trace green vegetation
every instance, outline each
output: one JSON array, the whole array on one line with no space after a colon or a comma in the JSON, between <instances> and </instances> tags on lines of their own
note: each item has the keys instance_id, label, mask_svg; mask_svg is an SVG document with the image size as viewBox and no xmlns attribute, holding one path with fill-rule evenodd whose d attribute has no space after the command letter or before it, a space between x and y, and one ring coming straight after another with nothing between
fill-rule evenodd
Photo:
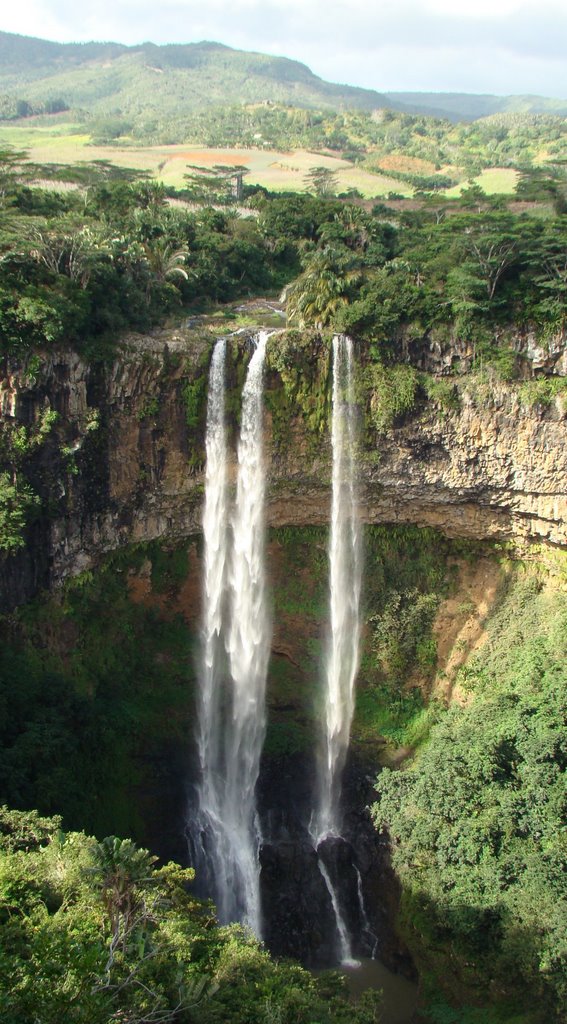
<instances>
[{"instance_id":1,"label":"green vegetation","mask_svg":"<svg viewBox=\"0 0 567 1024\"><path fill-rule=\"evenodd\" d=\"M564 867L565 769L567 765L564 642L567 619L566 594L549 585L542 570L516 570L489 625L489 640L460 672L459 680L467 700L437 712L438 723L431 725L428 739L406 771L382 771L377 783L379 798L373 812L378 827L387 827L393 839L393 859L403 887L401 926L424 977L433 1022L476 1020L472 1006L497 1001L502 1010L482 1019L545 1021L560 1018L565 999L567 917L565 907ZM471 1005L469 1014L442 1009L441 990L461 1006Z\"/></svg>"},{"instance_id":2,"label":"green vegetation","mask_svg":"<svg viewBox=\"0 0 567 1024\"><path fill-rule=\"evenodd\" d=\"M549 378L545 377L536 379L524 383L520 386L518 391L521 404L530 408L538 405L543 406L548 406L558 397L567 400L567 379L563 378Z\"/></svg>"},{"instance_id":3,"label":"green vegetation","mask_svg":"<svg viewBox=\"0 0 567 1024\"><path fill-rule=\"evenodd\" d=\"M30 515L38 505L38 500L27 484L12 483L7 473L0 473L0 550L9 553L25 546L25 528L28 524Z\"/></svg>"},{"instance_id":4,"label":"green vegetation","mask_svg":"<svg viewBox=\"0 0 567 1024\"><path fill-rule=\"evenodd\" d=\"M177 192L106 165L93 164L79 171L78 189L49 191L33 184L39 170L9 150L0 159L3 179L2 202L6 215L0 237L0 303L1 351L16 354L47 346L71 343L95 358L107 352L109 343L127 329L143 330L192 306L287 287L289 324L349 332L369 342L382 361L395 358L400 334L416 339L431 331L450 328L461 338L474 338L479 353L504 326L531 327L544 339L565 327L565 216L561 213L562 179L531 173L522 179L554 201L559 213L543 218L534 212L517 213L471 186L458 200L424 195L419 209L397 213L377 204L372 211L330 196L328 169L313 167L315 195L276 196L248 187L249 216L234 207L189 209L190 190ZM221 168L225 184L241 172L235 167Z\"/></svg>"},{"instance_id":5,"label":"green vegetation","mask_svg":"<svg viewBox=\"0 0 567 1024\"><path fill-rule=\"evenodd\" d=\"M370 414L372 425L377 431L381 431L392 426L395 419L413 410L415 406L419 375L412 367L400 364L393 367L385 367L380 364L371 364L366 371L366 385L370 392Z\"/></svg>"},{"instance_id":6,"label":"green vegetation","mask_svg":"<svg viewBox=\"0 0 567 1024\"><path fill-rule=\"evenodd\" d=\"M0 552L10 554L25 546L26 538L26 529L35 516L39 515L41 502L38 495L26 477L34 457L46 444L58 419L56 412L46 407L37 423L27 427L5 417L0 422L0 459L2 466L0 473ZM37 367L36 357L32 356L28 361L26 369L28 382L33 383Z\"/></svg>"},{"instance_id":7,"label":"green vegetation","mask_svg":"<svg viewBox=\"0 0 567 1024\"><path fill-rule=\"evenodd\" d=\"M381 758L388 757L395 747L413 747L421 743L440 714L441 704L429 698L437 666L436 642L432 627L441 601L451 592L460 559L477 557L483 546L444 538L438 531L410 526L365 527L365 580L361 662L351 743L356 753ZM285 528L271 531L269 554L274 582L275 653L269 668L268 693L269 716L266 749L272 755L310 749L316 730L325 624L328 613L328 531L318 528ZM278 636L285 637L282 655L278 656Z\"/></svg>"},{"instance_id":8,"label":"green vegetation","mask_svg":"<svg viewBox=\"0 0 567 1024\"><path fill-rule=\"evenodd\" d=\"M368 526L365 531L365 594L366 620L352 741L364 748L375 748L378 755L383 744L388 748L414 746L423 739L438 713L437 702L426 702L436 667L436 644L432 628L439 604L451 588L455 559L468 549L460 542L448 540L434 530L407 526Z\"/></svg>"},{"instance_id":9,"label":"green vegetation","mask_svg":"<svg viewBox=\"0 0 567 1024\"><path fill-rule=\"evenodd\" d=\"M491 337L505 325L532 324L541 337L564 330L566 289L564 256L567 240L564 215L548 222L531 216L487 207L481 196L481 207L473 212L462 207L462 212L434 204L429 212L427 203L418 213L403 215L396 233L391 236L389 257L369 259L359 241L353 245L346 239L335 244L335 251L351 248L350 258L357 257L363 278L352 287L343 275L343 303L335 309L327 299L328 316L334 327L366 339L383 350L385 358L394 358L400 331L411 340L450 323L456 337L474 340L480 357L485 346L485 361L491 361ZM305 258L314 264L319 250L315 250Z\"/></svg>"},{"instance_id":10,"label":"green vegetation","mask_svg":"<svg viewBox=\"0 0 567 1024\"><path fill-rule=\"evenodd\" d=\"M196 214L167 204L163 187L143 180L129 181L104 167L92 166L88 191L47 192L27 184L34 170L25 164L16 165L9 153L4 160L4 186L2 202L6 215L0 235L0 326L2 330L1 353L23 354L28 348L72 344L96 358L104 353L109 341L129 328L144 330L191 303L260 291L278 281L278 272L253 221L240 221L237 217L205 209Z\"/></svg>"},{"instance_id":11,"label":"green vegetation","mask_svg":"<svg viewBox=\"0 0 567 1024\"><path fill-rule=\"evenodd\" d=\"M187 574L187 552L184 547L170 551L154 544L149 548L113 556L97 574L87 573L68 583L58 598L39 600L1 623L0 676L0 802L22 807L37 807L42 814L62 813L66 827L83 828L102 836L110 831L126 833L145 843L156 838L145 831L154 816L157 820L174 810L160 808L161 776L170 775L170 792L175 793L176 757L185 758L186 738L191 729L191 703L194 636L179 612L160 613L159 603L132 601L129 588L129 574L147 560L155 593L172 591Z\"/></svg>"},{"instance_id":12,"label":"green vegetation","mask_svg":"<svg viewBox=\"0 0 567 1024\"><path fill-rule=\"evenodd\" d=\"M0 1017L23 1024L58 1024L62 1019L77 1024L108 1024L115 1021L142 1024L154 1022L190 1024L265 1024L274 1020L281 1024L377 1024L380 999L376 993L368 993L356 1003L348 999L345 982L332 972L316 978L296 965L274 962L255 939L237 926L220 928L215 924L210 906L195 899L191 893L192 869L182 869L173 862L156 868L156 858L126 839L110 836L99 842L81 832L61 832L61 819L40 817L36 812L13 811L0 808Z\"/></svg>"},{"instance_id":13,"label":"green vegetation","mask_svg":"<svg viewBox=\"0 0 567 1024\"><path fill-rule=\"evenodd\" d=\"M302 417L308 444L320 446L321 437L327 426L330 400L328 386L330 367L330 347L312 332L286 331L268 347L267 361L269 369L278 372L277 388L267 388L266 399L271 413L274 442L279 449L289 447L291 440L289 429L290 418L299 411Z\"/></svg>"}]
</instances>

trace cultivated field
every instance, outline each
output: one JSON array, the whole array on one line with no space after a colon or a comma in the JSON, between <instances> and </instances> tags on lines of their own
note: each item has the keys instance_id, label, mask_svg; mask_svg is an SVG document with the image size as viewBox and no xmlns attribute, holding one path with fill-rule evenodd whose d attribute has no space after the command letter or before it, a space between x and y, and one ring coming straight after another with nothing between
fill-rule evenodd
<instances>
[{"instance_id":1,"label":"cultivated field","mask_svg":"<svg viewBox=\"0 0 567 1024\"><path fill-rule=\"evenodd\" d=\"M520 176L516 170L509 168L491 168L483 170L473 182L479 185L486 194L503 194L510 195L514 193L515 188ZM460 195L461 191L469 186L470 182L464 182L447 191L445 195L452 197Z\"/></svg>"},{"instance_id":2,"label":"cultivated field","mask_svg":"<svg viewBox=\"0 0 567 1024\"><path fill-rule=\"evenodd\" d=\"M338 158L304 150L281 152L262 149L206 149L185 144L164 146L108 145L92 145L88 135L79 133L76 126L59 124L50 128L0 127L0 146L7 144L27 152L30 160L42 164L73 164L98 160L106 160L118 166L142 170L168 185L180 187L184 184L184 176L191 165L207 167L217 164L246 166L248 170L245 181L250 184L260 184L273 191L301 191L305 189L305 177L311 167L326 166L337 174L339 192L355 188L367 197L385 197L390 191L409 198L412 194L411 187L389 176L387 167L398 170L401 157L381 160L385 173L373 173ZM507 169L493 169L482 172L477 181L487 193L512 193L518 176L517 172ZM449 191L447 195L459 195L462 185Z\"/></svg>"}]
</instances>

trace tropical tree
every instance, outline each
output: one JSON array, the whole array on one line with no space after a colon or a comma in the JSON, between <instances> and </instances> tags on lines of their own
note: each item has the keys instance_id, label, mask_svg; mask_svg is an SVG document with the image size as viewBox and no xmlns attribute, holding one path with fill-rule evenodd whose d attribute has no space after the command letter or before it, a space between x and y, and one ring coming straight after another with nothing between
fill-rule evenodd
<instances>
[{"instance_id":1,"label":"tropical tree","mask_svg":"<svg viewBox=\"0 0 567 1024\"><path fill-rule=\"evenodd\" d=\"M110 926L114 945L120 940L125 946L143 899L143 891L151 882L152 868L157 859L146 850L138 847L129 839L120 839L111 835L95 846L93 852L94 866L92 870L96 885L100 891Z\"/></svg>"},{"instance_id":2,"label":"tropical tree","mask_svg":"<svg viewBox=\"0 0 567 1024\"><path fill-rule=\"evenodd\" d=\"M143 246L147 262L155 278L162 283L169 278L180 277L187 281L190 275L183 265L191 253L185 248L177 248L163 239L159 239L153 245L145 244Z\"/></svg>"},{"instance_id":3,"label":"tropical tree","mask_svg":"<svg viewBox=\"0 0 567 1024\"><path fill-rule=\"evenodd\" d=\"M95 262L109 258L109 238L103 233L86 225L77 230L52 231L33 228L30 234L29 256L54 274L63 274L83 289L88 285Z\"/></svg>"},{"instance_id":4,"label":"tropical tree","mask_svg":"<svg viewBox=\"0 0 567 1024\"><path fill-rule=\"evenodd\" d=\"M243 178L250 170L244 165L215 165L211 168L207 168L197 165L189 165L192 172L183 176L188 184L188 190L190 195L194 200L211 205L228 205L233 202L238 202L242 199Z\"/></svg>"},{"instance_id":5,"label":"tropical tree","mask_svg":"<svg viewBox=\"0 0 567 1024\"><path fill-rule=\"evenodd\" d=\"M334 196L338 188L338 178L336 172L329 168L324 166L313 166L309 171L304 179L308 191L314 192L317 196L321 197Z\"/></svg>"},{"instance_id":6,"label":"tropical tree","mask_svg":"<svg viewBox=\"0 0 567 1024\"><path fill-rule=\"evenodd\" d=\"M360 257L344 247L328 246L312 251L305 260L303 272L285 291L288 321L302 327L310 325L320 328L331 324L339 309L348 303L363 279L363 272Z\"/></svg>"}]
</instances>

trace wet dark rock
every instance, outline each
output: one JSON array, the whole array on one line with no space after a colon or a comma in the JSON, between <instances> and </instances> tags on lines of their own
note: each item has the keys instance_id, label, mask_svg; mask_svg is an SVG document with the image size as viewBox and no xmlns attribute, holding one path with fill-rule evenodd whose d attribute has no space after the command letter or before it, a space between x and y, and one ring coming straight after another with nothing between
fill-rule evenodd
<instances>
[{"instance_id":1,"label":"wet dark rock","mask_svg":"<svg viewBox=\"0 0 567 1024\"><path fill-rule=\"evenodd\" d=\"M324 866L333 884L341 912L352 941L354 956L378 956L386 966L413 979L416 975L409 953L395 932L395 919L399 901L398 885L390 864L388 838L376 834L367 808L373 799L371 768L350 758L345 772L343 790L344 822L341 836L327 836L316 849L309 830L315 780L314 759L304 755L275 758L264 757L257 789L258 805L264 841L260 852L261 872L260 882L264 924L264 939L272 954L296 958L308 967L329 967L338 964L339 948L336 918L327 886L319 865Z\"/></svg>"}]
</instances>

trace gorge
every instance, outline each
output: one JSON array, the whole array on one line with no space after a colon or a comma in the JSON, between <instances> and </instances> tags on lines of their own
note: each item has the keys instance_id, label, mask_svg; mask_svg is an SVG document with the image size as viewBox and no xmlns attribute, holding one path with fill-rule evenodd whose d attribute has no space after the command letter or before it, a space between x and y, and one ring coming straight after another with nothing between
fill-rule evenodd
<instances>
[{"instance_id":1,"label":"gorge","mask_svg":"<svg viewBox=\"0 0 567 1024\"><path fill-rule=\"evenodd\" d=\"M32 476L52 512L32 525L28 547L2 563L4 608L8 612L46 587L52 590L49 622L29 625L53 669L54 659L69 667L89 701L96 687L81 659L98 646L124 646L112 687L119 703L136 701L125 687L142 686L152 705L152 737L143 751L135 744L119 753L124 777L109 786L117 797L101 809L88 785L67 800L69 817L98 833L122 828L164 856L187 861L182 827L189 793L184 782L201 772L201 823L217 815L214 769L203 750L215 751L211 722L216 658L227 665L223 643L218 651L221 578L228 578L226 487L238 490L237 439L247 420L241 405L251 366L251 331L220 342L195 328L178 328L128 339L111 363L92 365L71 351L46 354L32 373L26 360L6 359L3 370L2 411L32 431L51 409L62 415L33 454ZM365 581L361 610L361 661L351 753L344 768L345 826L325 840L325 866L331 885L341 878L347 931L357 939L351 955L372 955L378 937L380 956L392 967L413 974L407 943L393 928L399 899L384 836L374 833L367 811L377 767L401 755L410 730L418 727L431 695L430 628L448 649L446 678L435 685L449 697L456 678L449 659L470 656L507 575L500 556L538 561L564 544L565 419L560 403L543 408L522 408L514 386L482 379L457 383L458 400L446 407L425 398L391 426L378 427L372 415L373 389L362 352L356 374L361 437L357 462L360 517L365 525ZM324 661L328 571L327 530L332 508L332 339L317 333L279 332L266 349L264 406L266 486L266 564L274 599L274 630L267 684L267 732L256 792L262 836L259 882L266 944L278 955L297 955L304 963L325 964L348 957L337 936L334 908L313 847L310 825L314 786L313 750L317 729L312 687ZM412 681L396 720L389 727L380 712L385 700L381 673L371 662L381 623L404 622L412 606L414 641L401 672ZM214 547L220 561L207 563L200 534L205 485L207 394L210 416L222 419L221 403L211 412L215 389L207 387L212 348L218 374L224 356L226 434L217 433ZM195 733L200 622L205 630L204 664L211 672L210 697L201 699L197 746L188 764L187 736ZM212 599L204 621L201 597L202 573ZM99 629L118 630L113 642L90 633L95 618ZM130 637L145 657L142 681ZM253 520L251 512L232 522L233 533ZM43 799L58 786L44 774ZM226 921L235 913L218 898L219 911ZM122 659L132 657L134 677L130 680ZM442 625L453 601L451 629ZM233 755L219 746L218 763ZM254 753L257 738L247 739L247 753ZM105 624L104 604L116 622ZM318 833L330 832L328 815Z\"/></svg>"}]
</instances>

